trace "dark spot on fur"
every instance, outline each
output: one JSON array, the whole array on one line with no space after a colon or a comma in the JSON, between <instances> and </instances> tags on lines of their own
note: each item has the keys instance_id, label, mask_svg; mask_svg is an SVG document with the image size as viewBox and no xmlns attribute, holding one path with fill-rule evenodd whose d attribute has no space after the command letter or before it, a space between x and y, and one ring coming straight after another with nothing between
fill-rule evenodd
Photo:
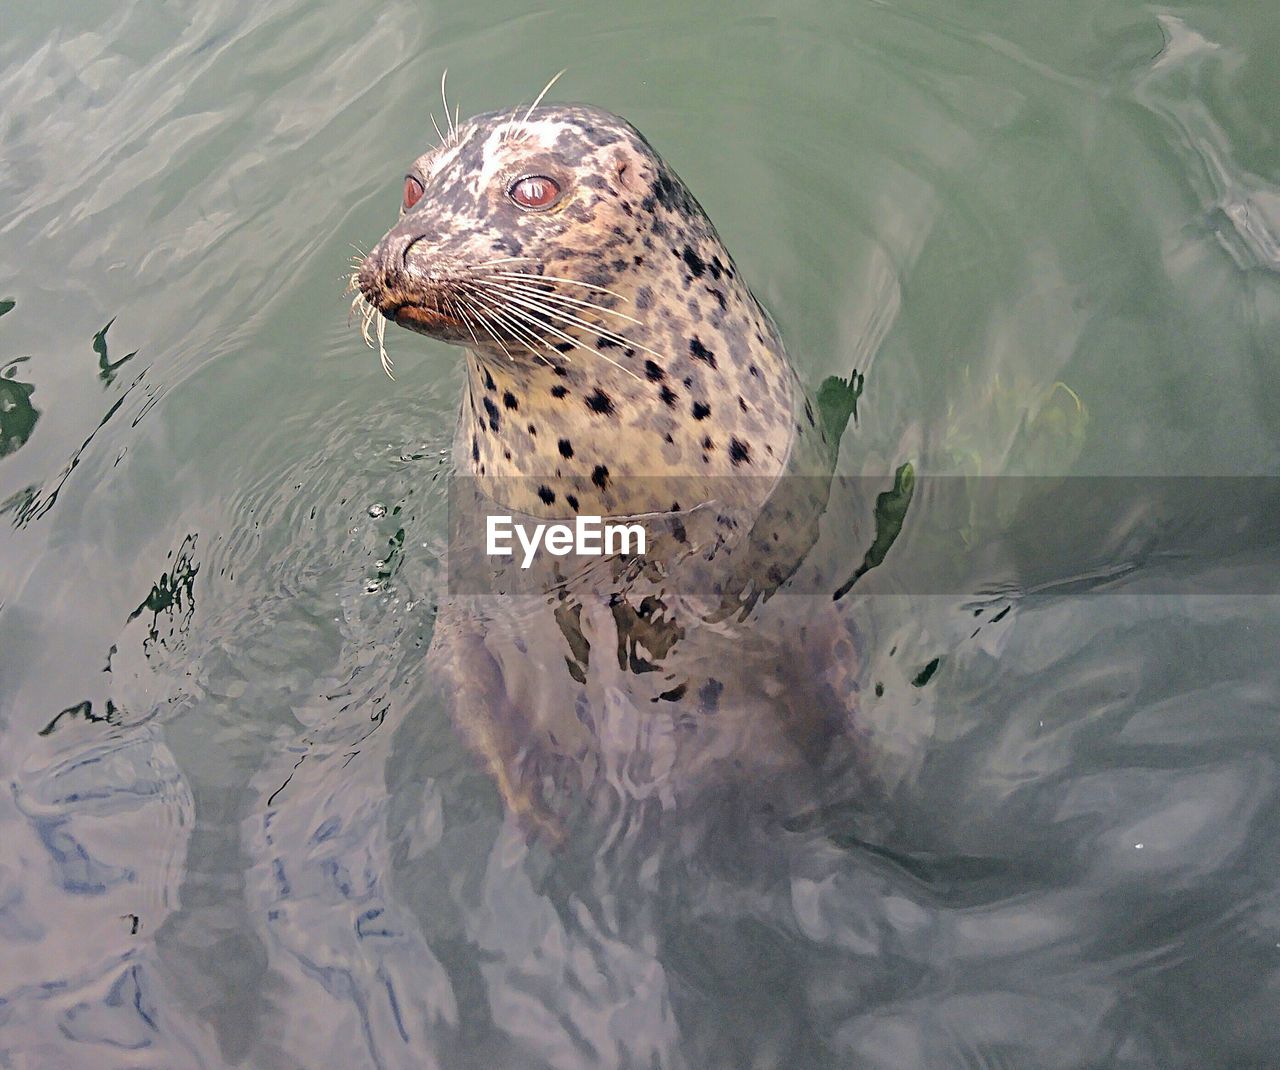
<instances>
[{"instance_id":1,"label":"dark spot on fur","mask_svg":"<svg viewBox=\"0 0 1280 1070\"><path fill-rule=\"evenodd\" d=\"M667 406L673 406L678 399L678 395L668 386L664 384L660 391L660 398Z\"/></svg>"},{"instance_id":2,"label":"dark spot on fur","mask_svg":"<svg viewBox=\"0 0 1280 1070\"><path fill-rule=\"evenodd\" d=\"M574 453L573 447L569 439L561 438L558 443L558 448L561 455L567 459L573 457Z\"/></svg>"},{"instance_id":3,"label":"dark spot on fur","mask_svg":"<svg viewBox=\"0 0 1280 1070\"><path fill-rule=\"evenodd\" d=\"M593 468L591 479L592 483L602 490L605 489L608 482L608 470L606 466L598 465Z\"/></svg>"},{"instance_id":4,"label":"dark spot on fur","mask_svg":"<svg viewBox=\"0 0 1280 1070\"><path fill-rule=\"evenodd\" d=\"M673 444L673 436L669 432L664 435L664 441L670 444Z\"/></svg>"},{"instance_id":5,"label":"dark spot on fur","mask_svg":"<svg viewBox=\"0 0 1280 1070\"><path fill-rule=\"evenodd\" d=\"M551 388L550 392L552 396L558 399L563 398L567 395L568 389L562 385L556 385Z\"/></svg>"},{"instance_id":6,"label":"dark spot on fur","mask_svg":"<svg viewBox=\"0 0 1280 1070\"><path fill-rule=\"evenodd\" d=\"M704 437L702 445L703 449L710 451L715 449L714 440L709 435Z\"/></svg>"},{"instance_id":7,"label":"dark spot on fur","mask_svg":"<svg viewBox=\"0 0 1280 1070\"><path fill-rule=\"evenodd\" d=\"M810 403L807 399L805 402L805 414L810 426L815 426L815 420L813 411Z\"/></svg>"},{"instance_id":8,"label":"dark spot on fur","mask_svg":"<svg viewBox=\"0 0 1280 1070\"><path fill-rule=\"evenodd\" d=\"M491 391L496 391L496 384L493 379L491 373L485 368L485 377L484 382L486 390Z\"/></svg>"},{"instance_id":9,"label":"dark spot on fur","mask_svg":"<svg viewBox=\"0 0 1280 1070\"><path fill-rule=\"evenodd\" d=\"M579 501L576 496L569 494L566 497L566 501L570 508L576 512L579 508Z\"/></svg>"},{"instance_id":10,"label":"dark spot on fur","mask_svg":"<svg viewBox=\"0 0 1280 1070\"><path fill-rule=\"evenodd\" d=\"M496 432L499 430L500 423L498 410L492 399L486 396L483 400L484 408L488 416L488 422L490 429Z\"/></svg>"},{"instance_id":11,"label":"dark spot on fur","mask_svg":"<svg viewBox=\"0 0 1280 1070\"><path fill-rule=\"evenodd\" d=\"M637 290L635 297L635 307L642 311L649 309L652 305L653 297L652 290L646 286Z\"/></svg>"},{"instance_id":12,"label":"dark spot on fur","mask_svg":"<svg viewBox=\"0 0 1280 1070\"><path fill-rule=\"evenodd\" d=\"M709 404L699 401L695 401L692 406L692 414L694 419L699 421L704 419L710 415L711 411Z\"/></svg>"},{"instance_id":13,"label":"dark spot on fur","mask_svg":"<svg viewBox=\"0 0 1280 1070\"><path fill-rule=\"evenodd\" d=\"M682 257L694 277L699 277L704 274L706 267L705 263L691 246L687 245L683 248Z\"/></svg>"},{"instance_id":14,"label":"dark spot on fur","mask_svg":"<svg viewBox=\"0 0 1280 1070\"><path fill-rule=\"evenodd\" d=\"M531 437L536 437L536 426L530 422L527 427L527 431Z\"/></svg>"},{"instance_id":15,"label":"dark spot on fur","mask_svg":"<svg viewBox=\"0 0 1280 1070\"><path fill-rule=\"evenodd\" d=\"M503 404L506 409L511 410L517 410L519 406L516 396L510 390L503 393Z\"/></svg>"},{"instance_id":16,"label":"dark spot on fur","mask_svg":"<svg viewBox=\"0 0 1280 1070\"><path fill-rule=\"evenodd\" d=\"M598 414L605 415L612 415L614 411L612 400L607 393L597 387L585 399L585 403L589 409Z\"/></svg>"},{"instance_id":17,"label":"dark spot on fur","mask_svg":"<svg viewBox=\"0 0 1280 1070\"><path fill-rule=\"evenodd\" d=\"M748 411L748 406L743 397L739 396L738 401L741 411L744 413Z\"/></svg>"},{"instance_id":18,"label":"dark spot on fur","mask_svg":"<svg viewBox=\"0 0 1280 1070\"><path fill-rule=\"evenodd\" d=\"M685 695L687 688L687 684L683 683L668 691L661 693L658 697L659 700L672 701L677 701Z\"/></svg>"},{"instance_id":19,"label":"dark spot on fur","mask_svg":"<svg viewBox=\"0 0 1280 1070\"><path fill-rule=\"evenodd\" d=\"M473 436L472 449L472 457L473 461L478 462L479 460L479 450L477 437Z\"/></svg>"},{"instance_id":20,"label":"dark spot on fur","mask_svg":"<svg viewBox=\"0 0 1280 1070\"><path fill-rule=\"evenodd\" d=\"M708 293L715 297L722 312L727 311L727 303L724 295L719 289L711 287L705 287Z\"/></svg>"},{"instance_id":21,"label":"dark spot on fur","mask_svg":"<svg viewBox=\"0 0 1280 1070\"><path fill-rule=\"evenodd\" d=\"M689 345L690 352L693 357L706 363L713 369L717 368L717 362L714 352L708 349L701 341L698 336L694 335L690 340Z\"/></svg>"},{"instance_id":22,"label":"dark spot on fur","mask_svg":"<svg viewBox=\"0 0 1280 1070\"><path fill-rule=\"evenodd\" d=\"M609 338L603 337L599 337L596 341L596 347L601 350L619 347L619 343Z\"/></svg>"},{"instance_id":23,"label":"dark spot on fur","mask_svg":"<svg viewBox=\"0 0 1280 1070\"><path fill-rule=\"evenodd\" d=\"M544 504L549 505L553 504L556 499L555 493L548 487L544 485L540 485L537 490L537 494Z\"/></svg>"},{"instance_id":24,"label":"dark spot on fur","mask_svg":"<svg viewBox=\"0 0 1280 1070\"><path fill-rule=\"evenodd\" d=\"M732 437L730 444L730 457L734 465L737 466L743 463L751 464L749 446L736 437Z\"/></svg>"},{"instance_id":25,"label":"dark spot on fur","mask_svg":"<svg viewBox=\"0 0 1280 1070\"><path fill-rule=\"evenodd\" d=\"M647 378L653 382L659 382L665 379L665 371L651 359L645 360L645 370Z\"/></svg>"},{"instance_id":26,"label":"dark spot on fur","mask_svg":"<svg viewBox=\"0 0 1280 1070\"><path fill-rule=\"evenodd\" d=\"M760 373L758 369L755 365L751 365L748 370L750 375L758 378L760 377Z\"/></svg>"}]
</instances>

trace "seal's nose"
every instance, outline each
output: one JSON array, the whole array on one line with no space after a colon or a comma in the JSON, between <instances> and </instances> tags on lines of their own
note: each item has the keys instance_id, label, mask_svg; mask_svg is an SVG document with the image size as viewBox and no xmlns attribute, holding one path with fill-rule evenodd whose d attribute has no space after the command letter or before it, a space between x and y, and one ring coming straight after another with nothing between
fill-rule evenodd
<instances>
[{"instance_id":1,"label":"seal's nose","mask_svg":"<svg viewBox=\"0 0 1280 1070\"><path fill-rule=\"evenodd\" d=\"M407 257L409 250L418 239L418 235L393 232L385 236L364 259L357 274L357 285L365 297L380 311L384 312L401 302L400 292L406 288L408 269Z\"/></svg>"}]
</instances>

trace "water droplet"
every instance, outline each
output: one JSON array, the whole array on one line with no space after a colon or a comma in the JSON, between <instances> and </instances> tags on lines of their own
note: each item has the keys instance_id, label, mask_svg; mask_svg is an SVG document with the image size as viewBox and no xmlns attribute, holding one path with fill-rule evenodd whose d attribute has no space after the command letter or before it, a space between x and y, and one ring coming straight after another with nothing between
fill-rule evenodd
<instances>
[{"instance_id":1,"label":"water droplet","mask_svg":"<svg viewBox=\"0 0 1280 1070\"><path fill-rule=\"evenodd\" d=\"M374 503L367 508L368 515L373 518L380 518L386 515L387 510L385 505L380 503Z\"/></svg>"}]
</instances>

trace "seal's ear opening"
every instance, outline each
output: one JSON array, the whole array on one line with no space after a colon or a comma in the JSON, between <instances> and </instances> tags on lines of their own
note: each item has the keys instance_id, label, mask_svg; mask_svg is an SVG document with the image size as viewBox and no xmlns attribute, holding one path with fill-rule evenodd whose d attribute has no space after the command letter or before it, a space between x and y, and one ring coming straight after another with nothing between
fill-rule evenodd
<instances>
[{"instance_id":1,"label":"seal's ear opening","mask_svg":"<svg viewBox=\"0 0 1280 1070\"><path fill-rule=\"evenodd\" d=\"M630 183L628 175L629 162L625 155L619 154L612 159L612 167L616 181L621 188L626 189L630 189Z\"/></svg>"}]
</instances>

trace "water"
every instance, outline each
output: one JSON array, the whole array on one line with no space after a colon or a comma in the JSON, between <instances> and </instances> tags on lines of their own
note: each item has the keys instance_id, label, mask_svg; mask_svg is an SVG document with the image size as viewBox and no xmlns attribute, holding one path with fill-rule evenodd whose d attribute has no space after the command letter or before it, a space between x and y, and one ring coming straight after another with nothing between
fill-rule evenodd
<instances>
[{"instance_id":1,"label":"water","mask_svg":"<svg viewBox=\"0 0 1280 1070\"><path fill-rule=\"evenodd\" d=\"M592 6L199 3L45 4L6 11L0 80L0 320L0 628L0 1065L17 1067L1274 1066L1280 962L1277 614L1273 543L1238 559L1211 512L1185 517L1192 554L1162 593L1158 526L1140 547L1099 534L1092 563L1118 570L1104 593L1066 584L989 603L911 593L849 601L861 644L859 720L880 785L807 823L709 828L680 812L598 854L587 837L556 851L525 843L437 700L422 664L443 590L446 457L462 375L456 353L395 331L393 384L347 325L342 272L393 220L404 166L426 146L443 67L466 113L528 100L558 68L571 68L555 92L627 114L692 186L782 330L806 382L863 369L867 387L841 459L844 474L882 477L908 459L922 475L1266 476L1280 460L1280 15L1272 5L834 3ZM1034 571L1052 580L1080 578L1046 543ZM973 530L1015 523L1018 502ZM905 537L897 567L925 551Z\"/></svg>"}]
</instances>

